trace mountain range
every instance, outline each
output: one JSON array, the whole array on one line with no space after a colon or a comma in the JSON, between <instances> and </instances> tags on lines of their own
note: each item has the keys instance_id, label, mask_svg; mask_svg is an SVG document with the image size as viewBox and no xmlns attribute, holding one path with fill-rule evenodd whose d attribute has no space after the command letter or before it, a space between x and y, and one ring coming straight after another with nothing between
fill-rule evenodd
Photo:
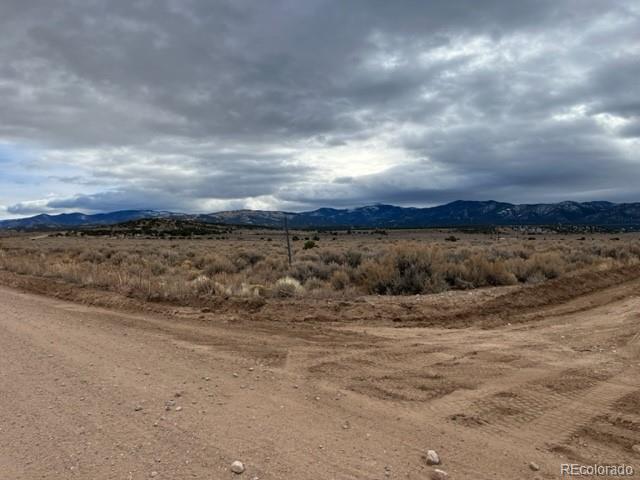
<instances>
[{"instance_id":1,"label":"mountain range","mask_svg":"<svg viewBox=\"0 0 640 480\"><path fill-rule=\"evenodd\" d=\"M447 204L429 208L402 207L380 204L350 209L321 208L313 211L299 212L244 210L225 211L207 214L189 214L150 210L129 210L89 215L81 213L73 213L54 215L43 214L32 217L0 221L0 229L64 229L88 226L110 225L146 218L180 218L209 223L274 227L281 227L286 215L292 228L330 227L335 228L357 227L370 228L404 228L485 225L543 225L572 224L579 225L640 226L640 203L619 204L601 201L580 203L570 201L548 204L515 204L492 201L455 201Z\"/></svg>"}]
</instances>

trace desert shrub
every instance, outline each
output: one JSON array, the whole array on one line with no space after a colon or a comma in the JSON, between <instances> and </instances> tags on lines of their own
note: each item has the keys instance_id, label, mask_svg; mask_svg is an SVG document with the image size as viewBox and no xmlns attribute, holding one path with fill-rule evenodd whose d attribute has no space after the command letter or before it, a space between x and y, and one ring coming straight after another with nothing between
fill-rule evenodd
<instances>
[{"instance_id":1,"label":"desert shrub","mask_svg":"<svg viewBox=\"0 0 640 480\"><path fill-rule=\"evenodd\" d=\"M338 264L331 264L327 265L319 262L303 261L305 262L295 262L289 270L289 275L302 283L306 282L310 278L315 277L324 280L328 280L334 270L338 268Z\"/></svg>"},{"instance_id":2,"label":"desert shrub","mask_svg":"<svg viewBox=\"0 0 640 480\"><path fill-rule=\"evenodd\" d=\"M351 268L355 269L359 267L362 263L363 255L361 252L353 250L348 250L344 255L346 262Z\"/></svg>"},{"instance_id":3,"label":"desert shrub","mask_svg":"<svg viewBox=\"0 0 640 480\"><path fill-rule=\"evenodd\" d=\"M306 240L303 246L304 251L305 250L308 250L316 247L317 246L315 241L313 240Z\"/></svg>"},{"instance_id":4,"label":"desert shrub","mask_svg":"<svg viewBox=\"0 0 640 480\"><path fill-rule=\"evenodd\" d=\"M82 262L95 263L100 263L104 261L105 257L103 253L99 251L93 250L83 251L78 257L78 260Z\"/></svg>"},{"instance_id":5,"label":"desert shrub","mask_svg":"<svg viewBox=\"0 0 640 480\"><path fill-rule=\"evenodd\" d=\"M332 274L330 278L330 282L332 287L336 290L343 290L347 288L350 283L350 278L348 274L343 270L335 270Z\"/></svg>"},{"instance_id":6,"label":"desert shrub","mask_svg":"<svg viewBox=\"0 0 640 480\"><path fill-rule=\"evenodd\" d=\"M334 250L324 250L319 253L319 257L325 264L329 264L333 263L341 265L345 262L345 258L342 253Z\"/></svg>"},{"instance_id":7,"label":"desert shrub","mask_svg":"<svg viewBox=\"0 0 640 480\"><path fill-rule=\"evenodd\" d=\"M289 267L286 257L282 256L273 256L271 257L267 257L264 261L260 262L253 267L250 272L245 273L253 283L269 284L273 283L278 279L285 275L288 271Z\"/></svg>"},{"instance_id":8,"label":"desert shrub","mask_svg":"<svg viewBox=\"0 0 640 480\"><path fill-rule=\"evenodd\" d=\"M446 264L444 272L444 280L450 288L459 289L469 289L477 287L469 278L469 273L467 267L462 263L449 261Z\"/></svg>"},{"instance_id":9,"label":"desert shrub","mask_svg":"<svg viewBox=\"0 0 640 480\"><path fill-rule=\"evenodd\" d=\"M273 287L272 292L275 297L282 298L286 298L293 297L300 294L303 290L303 289L299 281L291 277L283 277L276 281Z\"/></svg>"},{"instance_id":10,"label":"desert shrub","mask_svg":"<svg viewBox=\"0 0 640 480\"><path fill-rule=\"evenodd\" d=\"M148 267L151 273L156 276L163 275L167 270L167 265L158 260L153 260L149 263Z\"/></svg>"},{"instance_id":11,"label":"desert shrub","mask_svg":"<svg viewBox=\"0 0 640 480\"><path fill-rule=\"evenodd\" d=\"M120 265L129 263L129 256L128 252L124 251L118 251L112 255L109 262L115 265Z\"/></svg>"},{"instance_id":12,"label":"desert shrub","mask_svg":"<svg viewBox=\"0 0 640 480\"><path fill-rule=\"evenodd\" d=\"M166 263L170 266L175 266L179 264L180 260L180 258L178 254L174 251L170 250L166 250L161 253L161 256Z\"/></svg>"},{"instance_id":13,"label":"desert shrub","mask_svg":"<svg viewBox=\"0 0 640 480\"><path fill-rule=\"evenodd\" d=\"M416 245L403 245L394 248L380 259L371 259L363 262L360 271L361 282L370 293L403 295L442 291L447 287L444 277L444 258L438 249Z\"/></svg>"},{"instance_id":14,"label":"desert shrub","mask_svg":"<svg viewBox=\"0 0 640 480\"><path fill-rule=\"evenodd\" d=\"M266 292L266 288L262 285L244 283L243 281L240 286L235 293L240 296L245 297L263 297Z\"/></svg>"},{"instance_id":15,"label":"desert shrub","mask_svg":"<svg viewBox=\"0 0 640 480\"><path fill-rule=\"evenodd\" d=\"M543 282L547 280L543 273L539 272L534 272L527 277L526 282L528 283L535 284Z\"/></svg>"},{"instance_id":16,"label":"desert shrub","mask_svg":"<svg viewBox=\"0 0 640 480\"><path fill-rule=\"evenodd\" d=\"M312 251L306 251L296 256L296 259L300 261L315 262L321 261L320 260L320 256Z\"/></svg>"},{"instance_id":17,"label":"desert shrub","mask_svg":"<svg viewBox=\"0 0 640 480\"><path fill-rule=\"evenodd\" d=\"M530 271L526 261L521 258L513 258L505 261L505 268L514 275L519 282L526 282L530 273Z\"/></svg>"},{"instance_id":18,"label":"desert shrub","mask_svg":"<svg viewBox=\"0 0 640 480\"><path fill-rule=\"evenodd\" d=\"M203 270L205 274L211 277L217 274L224 273L234 273L237 271L237 267L227 257L219 255L207 255L203 260L201 264Z\"/></svg>"},{"instance_id":19,"label":"desert shrub","mask_svg":"<svg viewBox=\"0 0 640 480\"><path fill-rule=\"evenodd\" d=\"M546 253L536 253L526 260L519 258L508 259L505 263L505 268L509 271L514 274L518 281L523 282L534 283L559 277L566 271L566 260L556 252L548 252Z\"/></svg>"},{"instance_id":20,"label":"desert shrub","mask_svg":"<svg viewBox=\"0 0 640 480\"><path fill-rule=\"evenodd\" d=\"M553 252L534 254L527 262L529 270L529 276L539 275L547 279L551 279L556 278L563 274L566 270L566 262L560 254Z\"/></svg>"},{"instance_id":21,"label":"desert shrub","mask_svg":"<svg viewBox=\"0 0 640 480\"><path fill-rule=\"evenodd\" d=\"M475 287L509 285L516 284L518 280L515 275L507 270L504 263L498 260L491 261L480 255L475 255L465 261L464 265L466 272L462 280L470 283Z\"/></svg>"},{"instance_id":22,"label":"desert shrub","mask_svg":"<svg viewBox=\"0 0 640 480\"><path fill-rule=\"evenodd\" d=\"M247 265L253 266L264 259L264 256L256 252L240 251L236 258L240 261Z\"/></svg>"},{"instance_id":23,"label":"desert shrub","mask_svg":"<svg viewBox=\"0 0 640 480\"><path fill-rule=\"evenodd\" d=\"M327 282L315 277L311 277L304 283L304 287L306 291L324 290L328 288L328 286Z\"/></svg>"}]
</instances>

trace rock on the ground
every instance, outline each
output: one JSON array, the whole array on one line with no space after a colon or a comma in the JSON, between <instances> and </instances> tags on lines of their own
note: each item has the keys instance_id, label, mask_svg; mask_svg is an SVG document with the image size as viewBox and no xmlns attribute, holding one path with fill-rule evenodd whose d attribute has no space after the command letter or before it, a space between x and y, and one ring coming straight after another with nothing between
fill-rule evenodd
<instances>
[{"instance_id":1,"label":"rock on the ground","mask_svg":"<svg viewBox=\"0 0 640 480\"><path fill-rule=\"evenodd\" d=\"M428 465L439 465L441 462L440 458L438 454L435 450L428 450L425 458Z\"/></svg>"},{"instance_id":2,"label":"rock on the ground","mask_svg":"<svg viewBox=\"0 0 640 480\"><path fill-rule=\"evenodd\" d=\"M233 473L240 474L244 472L245 471L245 467L243 463L239 461L234 461L231 465L231 470Z\"/></svg>"},{"instance_id":3,"label":"rock on the ground","mask_svg":"<svg viewBox=\"0 0 640 480\"><path fill-rule=\"evenodd\" d=\"M637 444L632 446L632 451L633 451L638 454L640 454L640 444Z\"/></svg>"},{"instance_id":4,"label":"rock on the ground","mask_svg":"<svg viewBox=\"0 0 640 480\"><path fill-rule=\"evenodd\" d=\"M530 462L529 464L529 468L534 471L539 471L540 469L539 465L538 464L534 462Z\"/></svg>"},{"instance_id":5,"label":"rock on the ground","mask_svg":"<svg viewBox=\"0 0 640 480\"><path fill-rule=\"evenodd\" d=\"M432 473L431 475L431 479L434 480L448 480L449 476L447 472L439 469L435 469Z\"/></svg>"}]
</instances>

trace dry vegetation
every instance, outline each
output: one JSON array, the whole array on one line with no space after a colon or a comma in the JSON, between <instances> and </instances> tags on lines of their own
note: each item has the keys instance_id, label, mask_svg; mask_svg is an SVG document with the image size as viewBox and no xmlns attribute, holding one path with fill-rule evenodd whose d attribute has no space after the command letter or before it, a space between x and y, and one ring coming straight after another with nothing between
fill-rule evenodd
<instances>
[{"instance_id":1,"label":"dry vegetation","mask_svg":"<svg viewBox=\"0 0 640 480\"><path fill-rule=\"evenodd\" d=\"M275 231L237 230L231 236L214 239L166 240L142 238L33 237L19 236L0 239L0 268L14 273L54 279L73 285L89 286L147 300L187 304L192 300L235 296L283 298L297 296L331 297L370 294L393 295L424 294L449 290L539 282L584 270L601 270L640 263L640 239L635 233L614 238L610 235L598 234L589 236L552 234L529 237L506 231L498 235L470 234L442 231L344 232L323 233L295 232L293 264L289 267L282 235Z\"/></svg>"}]
</instances>

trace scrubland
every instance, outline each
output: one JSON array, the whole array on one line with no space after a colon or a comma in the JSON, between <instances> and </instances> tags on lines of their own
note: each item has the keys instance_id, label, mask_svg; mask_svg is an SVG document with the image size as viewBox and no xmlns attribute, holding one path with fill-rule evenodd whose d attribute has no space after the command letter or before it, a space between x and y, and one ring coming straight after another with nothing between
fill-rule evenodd
<instances>
[{"instance_id":1,"label":"scrubland","mask_svg":"<svg viewBox=\"0 0 640 480\"><path fill-rule=\"evenodd\" d=\"M368 294L389 295L412 295L484 287L536 283L587 270L603 270L640 263L640 236L632 234L614 236L610 234L575 235L551 234L529 236L506 230L498 234L463 234L445 230L325 232L292 232L293 263L289 266L284 237L280 231L236 230L229 236L173 240L144 238L17 236L0 239L0 269L18 274L47 278L72 285L82 285L147 300L187 304L194 299L235 297L276 298L301 297L351 297Z\"/></svg>"},{"instance_id":2,"label":"scrubland","mask_svg":"<svg viewBox=\"0 0 640 480\"><path fill-rule=\"evenodd\" d=\"M71 464L79 478L168 478L223 478L234 459L245 463L247 478L301 478L435 478L435 467L424 460L429 449L436 449L443 462L438 467L455 479L556 477L561 464L636 464L640 454L640 336L637 317L640 310L640 234L523 234L506 228L493 235L440 230L369 232L293 232L293 263L289 267L284 237L279 231L233 230L204 238L174 239L131 237L30 234L0 238L0 387L8 407L0 411L4 442L0 448L3 467L16 478L67 478ZM32 445L46 442L52 447L41 463L32 460ZM16 421L36 415L38 422Z\"/></svg>"}]
</instances>

